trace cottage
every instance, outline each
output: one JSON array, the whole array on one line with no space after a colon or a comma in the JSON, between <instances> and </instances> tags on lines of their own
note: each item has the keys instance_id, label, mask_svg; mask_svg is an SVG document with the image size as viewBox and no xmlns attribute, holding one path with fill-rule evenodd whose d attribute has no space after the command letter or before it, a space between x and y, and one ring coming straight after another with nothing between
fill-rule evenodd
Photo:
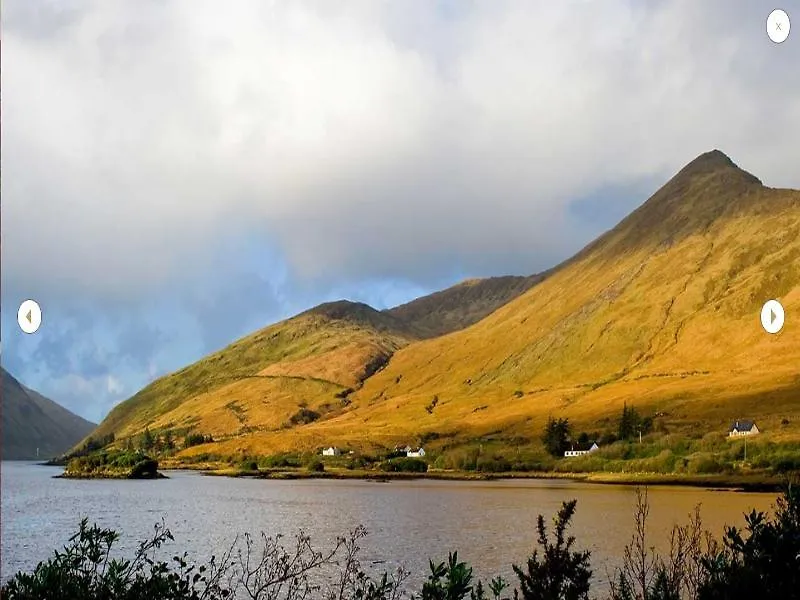
<instances>
[{"instance_id":1,"label":"cottage","mask_svg":"<svg viewBox=\"0 0 800 600\"><path fill-rule=\"evenodd\" d=\"M736 437L754 435L760 433L760 432L754 421L750 420L737 420L730 426L728 433L728 437Z\"/></svg>"},{"instance_id":2,"label":"cottage","mask_svg":"<svg viewBox=\"0 0 800 600\"><path fill-rule=\"evenodd\" d=\"M323 449L322 454L324 456L337 456L341 455L341 450L335 447L328 447L330 448Z\"/></svg>"},{"instance_id":3,"label":"cottage","mask_svg":"<svg viewBox=\"0 0 800 600\"><path fill-rule=\"evenodd\" d=\"M419 448L417 449L409 449L406 454L407 457L420 458L424 457L426 454L424 449L423 448Z\"/></svg>"},{"instance_id":4,"label":"cottage","mask_svg":"<svg viewBox=\"0 0 800 600\"><path fill-rule=\"evenodd\" d=\"M564 457L574 457L586 455L599 449L598 443L594 442L590 442L585 444L576 443L571 445L571 449L564 452Z\"/></svg>"}]
</instances>

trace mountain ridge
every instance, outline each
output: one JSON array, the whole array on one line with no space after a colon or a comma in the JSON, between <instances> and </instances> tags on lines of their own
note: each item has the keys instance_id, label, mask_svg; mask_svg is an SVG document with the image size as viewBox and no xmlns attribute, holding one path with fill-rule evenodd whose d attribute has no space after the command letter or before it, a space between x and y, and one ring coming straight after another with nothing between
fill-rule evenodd
<instances>
[{"instance_id":1,"label":"mountain ridge","mask_svg":"<svg viewBox=\"0 0 800 600\"><path fill-rule=\"evenodd\" d=\"M4 460L23 460L52 458L65 452L95 428L96 424L89 422L21 383L6 370L0 367L0 377L2 381L2 456Z\"/></svg>"},{"instance_id":2,"label":"mountain ridge","mask_svg":"<svg viewBox=\"0 0 800 600\"><path fill-rule=\"evenodd\" d=\"M164 390L147 399L148 417L122 431L135 434L147 423L154 427L188 427L222 436L219 450L265 452L299 448L312 449L332 443L380 446L433 435L457 444L488 434L534 443L532 435L549 413L564 413L577 423L601 424L628 399L665 415L664 428L717 426L750 410L771 426L779 413L790 423L800 419L799 409L786 399L800 390L793 365L800 360L800 349L791 343L791 324L778 336L766 337L756 319L761 302L774 296L782 299L788 311L800 308L800 191L768 188L717 149L693 159L628 216L573 256L542 275L463 283L383 312L362 304L343 302L324 304L235 342L230 348L258 345L257 336L292 325L292 340L313 338L312 351L286 354L246 376L276 377L259 386L237 382L232 389L193 390L178 413ZM223 404L241 402L234 419L197 417L210 403ZM320 415L313 423L292 424L292 411L308 407ZM198 364L219 359L219 352L165 378L185 381ZM260 402L269 404L279 417L258 417ZM459 303L462 298L472 298L480 310L471 312ZM777 399L772 406L753 401L754 394ZM232 362L227 371L245 374ZM481 301L492 298L485 315ZM112 418L101 430L115 429ZM347 365L339 374L330 365ZM760 369L766 359L773 370ZM301 336L293 326L304 323Z\"/></svg>"}]
</instances>

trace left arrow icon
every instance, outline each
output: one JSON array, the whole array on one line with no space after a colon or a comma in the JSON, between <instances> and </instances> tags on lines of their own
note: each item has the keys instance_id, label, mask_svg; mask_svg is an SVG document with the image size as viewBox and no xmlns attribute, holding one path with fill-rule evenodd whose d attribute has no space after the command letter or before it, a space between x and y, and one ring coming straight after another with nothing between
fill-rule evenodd
<instances>
[{"instance_id":1,"label":"left arrow icon","mask_svg":"<svg viewBox=\"0 0 800 600\"><path fill-rule=\"evenodd\" d=\"M25 300L21 305L18 312L18 322L22 331L27 334L33 334L39 329L42 319L42 312L38 303L33 300Z\"/></svg>"}]
</instances>

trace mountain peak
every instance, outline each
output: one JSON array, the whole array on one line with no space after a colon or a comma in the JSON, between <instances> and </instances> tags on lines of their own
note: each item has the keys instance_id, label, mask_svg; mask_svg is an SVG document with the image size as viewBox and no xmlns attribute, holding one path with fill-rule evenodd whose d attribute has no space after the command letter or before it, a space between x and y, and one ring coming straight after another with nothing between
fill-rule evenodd
<instances>
[{"instance_id":1,"label":"mountain peak","mask_svg":"<svg viewBox=\"0 0 800 600\"><path fill-rule=\"evenodd\" d=\"M673 179L679 181L689 177L700 175L706 175L728 173L737 173L745 176L746 179L754 183L762 183L759 179L739 167L725 153L718 149L714 149L698 156L679 171Z\"/></svg>"}]
</instances>

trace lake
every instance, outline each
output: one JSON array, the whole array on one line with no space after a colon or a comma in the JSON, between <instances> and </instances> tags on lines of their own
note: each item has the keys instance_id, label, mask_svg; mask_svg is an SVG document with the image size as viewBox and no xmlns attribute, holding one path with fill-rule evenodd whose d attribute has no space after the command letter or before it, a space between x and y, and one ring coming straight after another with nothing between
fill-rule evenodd
<instances>
[{"instance_id":1,"label":"lake","mask_svg":"<svg viewBox=\"0 0 800 600\"><path fill-rule=\"evenodd\" d=\"M427 573L429 557L445 561L449 550L457 549L461 558L473 564L476 573L484 577L500 574L512 580L511 563L523 564L534 545L536 516L542 512L549 522L564 500L579 500L573 530L578 546L592 551L592 565L599 584L607 581L633 531L634 488L556 480L450 481L419 480L384 483L349 480L263 480L210 477L191 472L168 472L170 479L154 481L52 479L63 469L22 462L2 462L0 476L2 487L2 546L0 572L3 582L19 570L29 570L67 542L82 517L122 532L119 551L130 553L137 543L152 533L154 524L163 518L177 540L168 547L169 556L184 551L202 560L227 548L241 532L294 535L301 528L326 548L337 537L363 523L371 534L364 540L362 560L367 565L381 561L379 569L405 564L417 581ZM674 523L683 524L699 502L706 527L719 536L724 524L743 524L742 514L752 508L770 510L777 495L676 487L652 487L650 525L654 541L662 545Z\"/></svg>"}]
</instances>

